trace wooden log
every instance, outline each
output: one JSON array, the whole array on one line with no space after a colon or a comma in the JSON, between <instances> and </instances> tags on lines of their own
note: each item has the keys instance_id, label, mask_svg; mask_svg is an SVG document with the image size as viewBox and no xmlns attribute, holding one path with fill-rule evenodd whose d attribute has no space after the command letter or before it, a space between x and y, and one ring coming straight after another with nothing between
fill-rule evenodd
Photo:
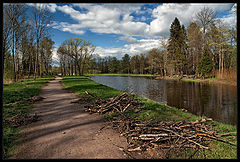
<instances>
[{"instance_id":1,"label":"wooden log","mask_svg":"<svg viewBox=\"0 0 240 162\"><path fill-rule=\"evenodd\" d=\"M100 100L103 100L98 97L94 95L89 92L85 91L85 93L96 99L102 101Z\"/></svg>"},{"instance_id":2,"label":"wooden log","mask_svg":"<svg viewBox=\"0 0 240 162\"><path fill-rule=\"evenodd\" d=\"M141 149L142 151L141 146L131 149L128 149L129 152L136 151L141 151Z\"/></svg>"},{"instance_id":3,"label":"wooden log","mask_svg":"<svg viewBox=\"0 0 240 162\"><path fill-rule=\"evenodd\" d=\"M237 146L237 145L233 143L219 137L217 137L211 136L207 134L197 134L198 136L202 136L213 139L219 141L230 144L230 145Z\"/></svg>"},{"instance_id":4,"label":"wooden log","mask_svg":"<svg viewBox=\"0 0 240 162\"><path fill-rule=\"evenodd\" d=\"M116 97L112 100L109 102L108 102L104 105L102 106L104 107L108 106L108 105L113 103L120 98L126 94L127 93L124 93Z\"/></svg>"},{"instance_id":5,"label":"wooden log","mask_svg":"<svg viewBox=\"0 0 240 162\"><path fill-rule=\"evenodd\" d=\"M131 104L129 103L123 110L122 112L125 112L127 109Z\"/></svg>"},{"instance_id":6,"label":"wooden log","mask_svg":"<svg viewBox=\"0 0 240 162\"><path fill-rule=\"evenodd\" d=\"M204 146L186 137L182 137L184 136L177 134L179 133L174 132L174 131L163 128L161 128L162 130L170 132L184 139L185 139L190 142L196 144L194 145L198 145L200 148L209 149L209 147Z\"/></svg>"},{"instance_id":7,"label":"wooden log","mask_svg":"<svg viewBox=\"0 0 240 162\"><path fill-rule=\"evenodd\" d=\"M163 137L169 136L169 134L163 133L161 134L142 134L139 136L140 138L143 137L162 137L165 136Z\"/></svg>"}]
</instances>

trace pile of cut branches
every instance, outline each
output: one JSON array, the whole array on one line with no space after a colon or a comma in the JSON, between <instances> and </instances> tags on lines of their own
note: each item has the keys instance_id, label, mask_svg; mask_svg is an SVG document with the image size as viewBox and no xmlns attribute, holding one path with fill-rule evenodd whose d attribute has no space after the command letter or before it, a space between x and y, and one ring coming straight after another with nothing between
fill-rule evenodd
<instances>
[{"instance_id":1,"label":"pile of cut branches","mask_svg":"<svg viewBox=\"0 0 240 162\"><path fill-rule=\"evenodd\" d=\"M229 142L221 136L232 136L234 132L226 134L220 134L215 131L212 127L212 125L206 125L207 121L211 121L211 118L198 120L194 121L169 121L147 122L142 122L125 115L117 116L116 119L112 121L112 126L120 132L122 136L126 136L129 144L128 152L139 151L143 151L151 149L157 149L164 150L166 158L168 158L172 152L182 152L179 150L185 150L190 148L195 150L188 158L192 158L200 150L210 150L210 141L214 140L230 144L231 145L236 146L236 144Z\"/></svg>"},{"instance_id":2,"label":"pile of cut branches","mask_svg":"<svg viewBox=\"0 0 240 162\"><path fill-rule=\"evenodd\" d=\"M35 102L40 101L44 99L45 99L45 97L39 96L34 96L29 98L17 99L13 101L15 102L24 101Z\"/></svg>"},{"instance_id":3,"label":"pile of cut branches","mask_svg":"<svg viewBox=\"0 0 240 162\"><path fill-rule=\"evenodd\" d=\"M33 122L38 121L39 117L36 113L32 115L29 115L20 113L20 114L15 115L4 120L5 123L11 125L11 126L16 128L17 127L29 124Z\"/></svg>"},{"instance_id":4,"label":"pile of cut branches","mask_svg":"<svg viewBox=\"0 0 240 162\"><path fill-rule=\"evenodd\" d=\"M117 96L115 97L104 99L106 100L101 99L86 91L85 93L95 98L96 100L96 102L94 104L85 106L86 109L84 110L93 113L98 113L102 114L110 111L114 112L118 112L121 113L125 112L129 109L136 110L134 111L138 110L139 106L143 103L133 97L129 94L125 92L124 93L125 89L124 91Z\"/></svg>"}]
</instances>

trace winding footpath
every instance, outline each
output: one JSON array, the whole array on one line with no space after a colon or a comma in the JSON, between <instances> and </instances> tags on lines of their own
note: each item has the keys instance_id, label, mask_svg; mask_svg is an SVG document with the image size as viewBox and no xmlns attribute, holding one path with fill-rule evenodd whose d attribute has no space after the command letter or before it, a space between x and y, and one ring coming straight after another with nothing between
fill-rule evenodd
<instances>
[{"instance_id":1,"label":"winding footpath","mask_svg":"<svg viewBox=\"0 0 240 162\"><path fill-rule=\"evenodd\" d=\"M118 159L129 158L127 154L125 154L123 150L127 147L127 140L115 131L107 126L102 117L97 114L90 114L85 112L82 104L72 103L70 102L79 97L75 94L70 92L63 87L60 82L62 78L57 77L53 80L44 85L40 95L46 98L41 101L35 103L31 113L37 113L40 120L25 126L21 132L22 137L19 142L20 144L12 158L17 159L100 159Z\"/></svg>"}]
</instances>

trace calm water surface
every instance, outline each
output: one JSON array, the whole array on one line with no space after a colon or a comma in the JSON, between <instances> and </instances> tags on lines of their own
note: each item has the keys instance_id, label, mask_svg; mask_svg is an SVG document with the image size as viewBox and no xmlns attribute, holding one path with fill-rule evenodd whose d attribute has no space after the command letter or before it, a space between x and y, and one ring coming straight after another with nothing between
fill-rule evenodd
<instances>
[{"instance_id":1,"label":"calm water surface","mask_svg":"<svg viewBox=\"0 0 240 162\"><path fill-rule=\"evenodd\" d=\"M132 87L127 92L133 91L134 94L171 106L179 108L183 108L196 115L210 117L217 121L229 124L236 125L237 119L237 86L228 85L222 84L212 84L204 83L188 82L172 80L158 80L150 79L143 77L117 76L92 76L92 80L102 84L119 90L123 90L130 86Z\"/></svg>"}]
</instances>

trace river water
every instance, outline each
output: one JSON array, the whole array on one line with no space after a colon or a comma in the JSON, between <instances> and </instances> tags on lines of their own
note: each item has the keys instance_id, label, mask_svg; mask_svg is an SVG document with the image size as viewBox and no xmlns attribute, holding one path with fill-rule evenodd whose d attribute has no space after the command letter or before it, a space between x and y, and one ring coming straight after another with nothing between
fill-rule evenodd
<instances>
[{"instance_id":1,"label":"river water","mask_svg":"<svg viewBox=\"0 0 240 162\"><path fill-rule=\"evenodd\" d=\"M145 77L118 76L117 76L91 76L92 80L96 82L119 90L123 90L130 86L130 88L126 91L131 92L132 90L134 94L156 101L163 104L178 108L183 108L187 110L193 114L200 116L206 116L211 118L217 121L228 124L236 125L237 121L237 86L228 85L224 84L211 84L207 83L191 82L172 80L161 80L149 79Z\"/></svg>"}]
</instances>

